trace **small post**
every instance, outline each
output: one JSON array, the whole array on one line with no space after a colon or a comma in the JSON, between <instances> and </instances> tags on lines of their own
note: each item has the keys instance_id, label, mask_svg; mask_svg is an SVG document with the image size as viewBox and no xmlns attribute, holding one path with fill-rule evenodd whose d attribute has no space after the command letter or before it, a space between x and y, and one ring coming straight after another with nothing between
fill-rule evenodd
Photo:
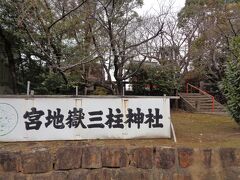
<instances>
[{"instance_id":1,"label":"small post","mask_svg":"<svg viewBox=\"0 0 240 180\"><path fill-rule=\"evenodd\" d=\"M27 81L27 96L31 95L30 94L30 81Z\"/></svg>"},{"instance_id":2,"label":"small post","mask_svg":"<svg viewBox=\"0 0 240 180\"><path fill-rule=\"evenodd\" d=\"M87 95L88 89L85 85L84 90L84 95Z\"/></svg>"},{"instance_id":3,"label":"small post","mask_svg":"<svg viewBox=\"0 0 240 180\"><path fill-rule=\"evenodd\" d=\"M74 87L76 88L76 96L78 96L78 86Z\"/></svg>"},{"instance_id":4,"label":"small post","mask_svg":"<svg viewBox=\"0 0 240 180\"><path fill-rule=\"evenodd\" d=\"M34 96L34 90L30 90L30 95L33 96Z\"/></svg>"},{"instance_id":5,"label":"small post","mask_svg":"<svg viewBox=\"0 0 240 180\"><path fill-rule=\"evenodd\" d=\"M188 83L186 83L186 92L188 95Z\"/></svg>"},{"instance_id":6,"label":"small post","mask_svg":"<svg viewBox=\"0 0 240 180\"><path fill-rule=\"evenodd\" d=\"M173 124L171 121L170 128L171 126L171 130L173 137L174 143L177 143L176 135Z\"/></svg>"},{"instance_id":7,"label":"small post","mask_svg":"<svg viewBox=\"0 0 240 180\"><path fill-rule=\"evenodd\" d=\"M195 108L198 110L196 111L200 111L200 102L201 101L197 100L195 102Z\"/></svg>"}]
</instances>

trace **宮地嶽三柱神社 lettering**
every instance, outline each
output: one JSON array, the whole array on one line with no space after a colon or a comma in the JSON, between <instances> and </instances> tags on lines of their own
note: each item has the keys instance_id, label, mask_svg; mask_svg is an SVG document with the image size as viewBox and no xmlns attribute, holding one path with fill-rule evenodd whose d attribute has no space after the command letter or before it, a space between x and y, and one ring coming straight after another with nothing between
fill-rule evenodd
<instances>
[{"instance_id":1,"label":"\u5bae\u5730\u5dbd\u4e09\u67f1\u795e\u793e lettering","mask_svg":"<svg viewBox=\"0 0 240 180\"><path fill-rule=\"evenodd\" d=\"M26 119L25 126L26 130L38 130L43 127L43 125L47 128L52 125L55 129L74 128L84 128L82 129L91 128L118 128L123 129L125 125L129 127L136 126L138 130L143 126L147 126L150 128L163 128L163 124L162 122L163 116L160 112L159 108L152 109L148 109L148 112L144 114L140 108L133 109L129 108L127 110L126 119L124 122L124 115L119 108L113 109L108 107L108 114L104 115L103 111L99 110L87 112L84 112L84 109L80 108L74 108L68 111L67 118L62 114L60 108L56 108L56 110L52 110L48 109L47 112L41 110L37 110L34 106L30 111L25 112L22 118ZM88 118L86 118L86 114L88 114Z\"/></svg>"}]
</instances>

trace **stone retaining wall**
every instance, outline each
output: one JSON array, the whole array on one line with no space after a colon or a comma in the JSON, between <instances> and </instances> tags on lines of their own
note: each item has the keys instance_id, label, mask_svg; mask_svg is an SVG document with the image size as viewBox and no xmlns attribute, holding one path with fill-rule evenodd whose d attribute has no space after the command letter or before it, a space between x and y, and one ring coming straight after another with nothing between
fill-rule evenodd
<instances>
[{"instance_id":1,"label":"stone retaining wall","mask_svg":"<svg viewBox=\"0 0 240 180\"><path fill-rule=\"evenodd\" d=\"M60 147L51 152L46 148L41 148L24 151L14 151L0 150L0 180L61 180L74 180L85 179L90 180L94 179L107 180L115 179L132 180L156 180L160 179L165 180L183 180L198 179L215 180L223 179L236 180L240 179L240 149L229 148L211 149L182 148L166 147L129 147L101 146L76 145L74 146Z\"/></svg>"}]
</instances>

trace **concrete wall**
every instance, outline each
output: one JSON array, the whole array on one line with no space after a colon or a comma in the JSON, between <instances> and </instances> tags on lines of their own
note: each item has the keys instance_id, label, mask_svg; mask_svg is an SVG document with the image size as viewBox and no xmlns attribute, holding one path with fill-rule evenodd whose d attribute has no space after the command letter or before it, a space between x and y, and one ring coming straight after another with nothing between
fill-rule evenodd
<instances>
[{"instance_id":1,"label":"concrete wall","mask_svg":"<svg viewBox=\"0 0 240 180\"><path fill-rule=\"evenodd\" d=\"M130 147L110 146L66 145L66 147L57 147L54 150L42 147L29 150L7 150L3 148L0 151L0 180L7 180L11 179L22 180L60 180L97 179L108 180L112 179L135 180L156 180L160 179L165 180L183 180L198 179L215 180L223 179L236 180L240 179L240 149L227 148L213 149L178 148L160 147L140 147L134 146Z\"/></svg>"}]
</instances>

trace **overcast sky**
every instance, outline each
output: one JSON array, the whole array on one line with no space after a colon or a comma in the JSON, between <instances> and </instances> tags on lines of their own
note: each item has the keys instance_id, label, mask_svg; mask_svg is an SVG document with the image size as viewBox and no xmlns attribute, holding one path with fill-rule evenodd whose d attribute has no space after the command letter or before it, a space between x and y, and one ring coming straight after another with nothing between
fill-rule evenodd
<instances>
[{"instance_id":1,"label":"overcast sky","mask_svg":"<svg viewBox=\"0 0 240 180\"><path fill-rule=\"evenodd\" d=\"M183 6L184 8L185 2L185 0L144 0L144 4L142 8L143 9L138 10L138 13L143 14L147 13L146 12L150 13L159 12L159 7L169 7L170 3L171 4L173 8L172 12L176 12L176 13L180 11Z\"/></svg>"}]
</instances>

